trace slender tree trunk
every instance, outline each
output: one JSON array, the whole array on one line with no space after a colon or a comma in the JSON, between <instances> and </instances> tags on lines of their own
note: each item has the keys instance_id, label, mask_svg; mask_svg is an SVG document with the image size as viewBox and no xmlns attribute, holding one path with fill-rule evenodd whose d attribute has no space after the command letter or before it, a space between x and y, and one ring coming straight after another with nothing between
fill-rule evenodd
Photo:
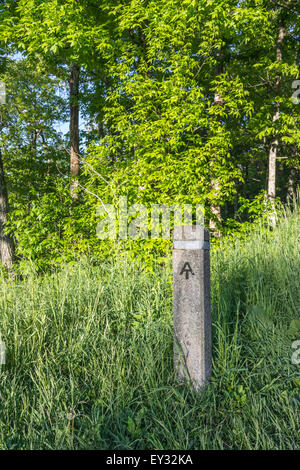
<instances>
[{"instance_id":1,"label":"slender tree trunk","mask_svg":"<svg viewBox=\"0 0 300 470\"><path fill-rule=\"evenodd\" d=\"M271 219L272 223L275 223L275 208L276 186L276 164L278 153L279 140L278 137L274 137L269 150L268 178L268 188L267 199L271 202L273 215L272 213ZM282 61L282 47L284 38L286 33L284 25L280 25L276 48L276 60L280 62ZM278 101L276 101L275 106L275 112L273 116L273 122L279 119L280 113L280 105ZM281 76L278 74L276 78L275 92L277 97L279 96L280 92Z\"/></svg>"},{"instance_id":2,"label":"slender tree trunk","mask_svg":"<svg viewBox=\"0 0 300 470\"><path fill-rule=\"evenodd\" d=\"M98 123L98 130L100 139L103 139L105 137L104 126L102 121Z\"/></svg>"},{"instance_id":3,"label":"slender tree trunk","mask_svg":"<svg viewBox=\"0 0 300 470\"><path fill-rule=\"evenodd\" d=\"M211 212L213 216L210 220L209 223L209 228L211 229L212 233L215 237L220 237L221 234L219 230L219 224L221 224L221 208L219 204L211 204ZM220 185L218 181L213 179L212 184L213 196L218 197L220 190Z\"/></svg>"},{"instance_id":4,"label":"slender tree trunk","mask_svg":"<svg viewBox=\"0 0 300 470\"><path fill-rule=\"evenodd\" d=\"M210 219L209 224L209 228L211 229L212 233L216 237L220 237L219 225L221 224L221 208L219 204L211 204L211 213L213 214L213 218ZM212 188L212 192L216 200L219 196L220 190L220 184L217 179L213 179L211 183ZM214 106L223 106L223 101L222 97L220 93L216 92L214 96ZM222 62L219 62L217 70L217 77L223 73L223 66ZM219 52L220 61L222 61L222 52ZM217 119L220 121L220 118ZM213 158L212 163L213 165Z\"/></svg>"},{"instance_id":5,"label":"slender tree trunk","mask_svg":"<svg viewBox=\"0 0 300 470\"><path fill-rule=\"evenodd\" d=\"M295 200L296 196L295 188L296 172L296 168L292 167L294 168L291 168L288 180L287 197L287 202L289 202Z\"/></svg>"},{"instance_id":6,"label":"slender tree trunk","mask_svg":"<svg viewBox=\"0 0 300 470\"><path fill-rule=\"evenodd\" d=\"M78 178L80 170L79 142L79 84L80 68L78 64L73 63L71 66L70 73L69 83L70 89L70 170L71 176L73 180L71 184L70 191L72 199L77 199L78 197L76 190L78 183Z\"/></svg>"},{"instance_id":7,"label":"slender tree trunk","mask_svg":"<svg viewBox=\"0 0 300 470\"><path fill-rule=\"evenodd\" d=\"M14 258L14 243L11 237L4 233L5 225L7 221L7 215L9 211L8 197L6 184L3 165L1 149L0 150L0 260L7 268L11 268Z\"/></svg>"}]
</instances>

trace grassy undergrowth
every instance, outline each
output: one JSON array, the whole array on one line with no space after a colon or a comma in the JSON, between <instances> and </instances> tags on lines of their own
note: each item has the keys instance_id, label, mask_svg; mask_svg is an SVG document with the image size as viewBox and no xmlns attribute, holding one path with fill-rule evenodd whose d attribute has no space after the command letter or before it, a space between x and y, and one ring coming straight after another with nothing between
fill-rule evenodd
<instances>
[{"instance_id":1,"label":"grassy undergrowth","mask_svg":"<svg viewBox=\"0 0 300 470\"><path fill-rule=\"evenodd\" d=\"M173 374L172 355L172 305L171 264L148 273L129 263L91 265L83 263L67 267L55 274L39 276L29 273L23 281L0 279L0 331L7 348L6 366L0 366L0 449L300 449L300 365L292 363L292 342L300 339L297 320L300 316L300 229L299 214L283 218L273 233L258 228L243 240L226 241L212 252L213 378L205 393L196 394L186 385L177 383Z\"/></svg>"}]
</instances>

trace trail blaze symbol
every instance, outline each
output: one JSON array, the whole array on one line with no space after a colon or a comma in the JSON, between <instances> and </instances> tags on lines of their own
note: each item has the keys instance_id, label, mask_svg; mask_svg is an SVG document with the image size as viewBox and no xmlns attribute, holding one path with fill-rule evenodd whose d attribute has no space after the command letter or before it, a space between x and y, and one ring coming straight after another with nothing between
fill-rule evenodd
<instances>
[{"instance_id":1,"label":"trail blaze symbol","mask_svg":"<svg viewBox=\"0 0 300 470\"><path fill-rule=\"evenodd\" d=\"M183 267L180 273L181 276L184 272L186 276L186 279L189 279L189 274L192 273L190 274L194 275L194 273L189 263L187 262L186 262Z\"/></svg>"}]
</instances>

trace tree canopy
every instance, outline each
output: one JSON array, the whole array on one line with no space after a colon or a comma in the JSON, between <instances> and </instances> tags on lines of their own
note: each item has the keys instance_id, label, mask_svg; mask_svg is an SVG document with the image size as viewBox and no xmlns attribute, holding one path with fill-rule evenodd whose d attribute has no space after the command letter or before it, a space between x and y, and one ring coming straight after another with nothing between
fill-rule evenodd
<instances>
[{"instance_id":1,"label":"tree canopy","mask_svg":"<svg viewBox=\"0 0 300 470\"><path fill-rule=\"evenodd\" d=\"M97 217L96 208L99 203L115 203L119 196L126 196L131 204L204 204L206 221L214 235L219 236L232 230L242 230L244 226L266 211L273 211L278 202L284 203L294 197L299 183L299 102L292 97L299 86L299 3L294 0L126 0L121 2L78 0L5 0L0 7L0 80L6 84L7 103L0 106L0 144L3 175L9 203L2 206L3 220L0 230L14 237L18 259L31 259L38 266L87 254L99 254L107 249L107 244L98 240L96 234ZM69 132L64 134L58 130L69 121Z\"/></svg>"}]
</instances>

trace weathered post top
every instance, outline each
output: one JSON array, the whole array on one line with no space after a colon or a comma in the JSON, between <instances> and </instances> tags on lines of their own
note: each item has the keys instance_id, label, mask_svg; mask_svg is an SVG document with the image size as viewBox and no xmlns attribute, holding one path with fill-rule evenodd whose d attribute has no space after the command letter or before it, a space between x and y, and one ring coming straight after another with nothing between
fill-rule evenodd
<instances>
[{"instance_id":1,"label":"weathered post top","mask_svg":"<svg viewBox=\"0 0 300 470\"><path fill-rule=\"evenodd\" d=\"M211 318L210 295L210 247L208 230L200 226L183 226L174 228L173 255L173 302L174 324L174 363L179 380L191 381L196 391L204 387L211 375Z\"/></svg>"},{"instance_id":2,"label":"weathered post top","mask_svg":"<svg viewBox=\"0 0 300 470\"><path fill-rule=\"evenodd\" d=\"M183 226L175 227L174 231L173 240L173 245L174 249L187 249L191 250L198 249L210 249L210 238L209 231L203 227L197 225L193 226L189 225L187 226Z\"/></svg>"}]
</instances>

